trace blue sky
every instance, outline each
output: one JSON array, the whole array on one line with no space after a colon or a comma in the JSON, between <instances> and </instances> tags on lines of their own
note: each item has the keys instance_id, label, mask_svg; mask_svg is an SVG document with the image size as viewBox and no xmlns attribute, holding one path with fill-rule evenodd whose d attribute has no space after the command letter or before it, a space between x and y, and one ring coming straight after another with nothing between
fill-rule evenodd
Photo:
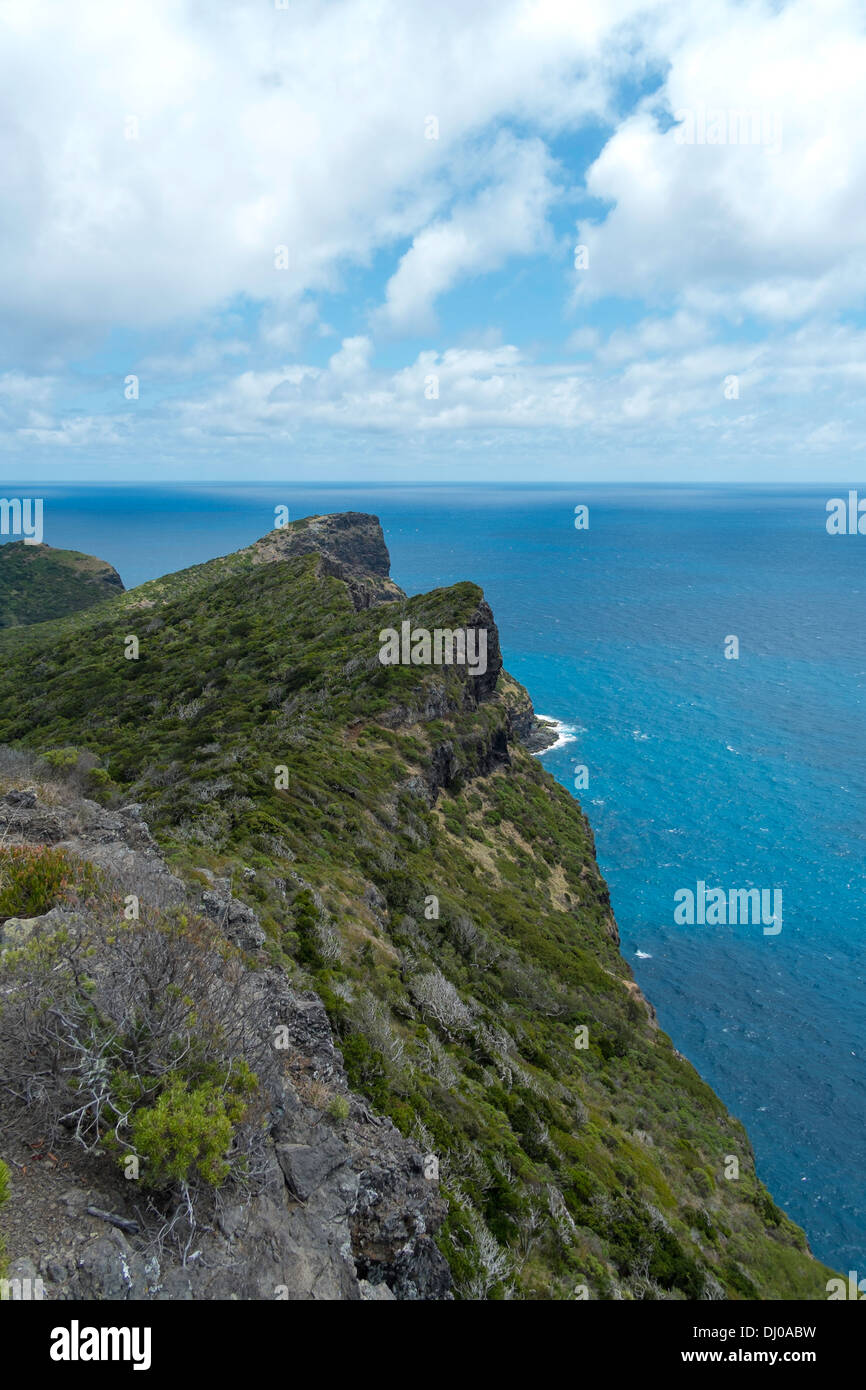
<instances>
[{"instance_id":1,"label":"blue sky","mask_svg":"<svg viewBox=\"0 0 866 1390\"><path fill-rule=\"evenodd\" d=\"M664 0L440 1L433 7L403 0L239 0L221 7L167 0L120 8L111 0L7 2L0 18L0 152L6 172L6 212L0 231L0 458L8 479L105 481L412 480L857 482L864 448L866 142L862 141L866 28L862 6L842 0Z\"/></svg>"}]
</instances>

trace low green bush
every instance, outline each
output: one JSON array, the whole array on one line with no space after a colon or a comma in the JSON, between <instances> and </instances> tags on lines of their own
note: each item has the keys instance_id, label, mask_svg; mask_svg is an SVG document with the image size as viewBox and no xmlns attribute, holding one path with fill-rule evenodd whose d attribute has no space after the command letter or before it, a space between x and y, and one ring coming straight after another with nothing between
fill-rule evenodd
<instances>
[{"instance_id":1,"label":"low green bush","mask_svg":"<svg viewBox=\"0 0 866 1390\"><path fill-rule=\"evenodd\" d=\"M182 1077L174 1076L154 1104L135 1111L130 1124L130 1142L143 1162L142 1180L147 1187L163 1188L200 1179L213 1187L219 1187L229 1175L230 1163L227 1156L232 1140L233 1126L243 1118L250 1093L255 1089L255 1077L243 1064L235 1064L223 1084L207 1082L190 1089Z\"/></svg>"},{"instance_id":2,"label":"low green bush","mask_svg":"<svg viewBox=\"0 0 866 1390\"><path fill-rule=\"evenodd\" d=\"M48 847L14 846L0 850L0 921L12 917L31 917L43 915L56 905L77 896L85 896L96 889L98 877L92 865L74 858L65 851Z\"/></svg>"}]
</instances>

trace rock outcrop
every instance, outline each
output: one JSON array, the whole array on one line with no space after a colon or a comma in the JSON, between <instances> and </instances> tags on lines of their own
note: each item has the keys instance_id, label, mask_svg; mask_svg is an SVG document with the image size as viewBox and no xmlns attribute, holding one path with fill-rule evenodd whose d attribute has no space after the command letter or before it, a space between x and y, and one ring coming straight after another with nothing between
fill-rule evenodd
<instances>
[{"instance_id":1,"label":"rock outcrop","mask_svg":"<svg viewBox=\"0 0 866 1390\"><path fill-rule=\"evenodd\" d=\"M363 513L347 512L338 514L310 517L299 523L272 531L241 554L250 555L256 564L288 559L300 555L316 553L322 555L322 571L345 582L356 608L361 609L403 598L403 591L390 579L390 557L378 518Z\"/></svg>"},{"instance_id":2,"label":"rock outcrop","mask_svg":"<svg viewBox=\"0 0 866 1390\"><path fill-rule=\"evenodd\" d=\"M7 1135L3 1152L15 1167L15 1200L5 1222L12 1278L42 1278L46 1299L433 1299L450 1297L450 1272L433 1239L446 1211L435 1180L426 1176L424 1155L385 1118L373 1114L367 1102L351 1092L324 1006L315 992L295 990L281 971L267 966L262 955L242 971L236 990L238 1015L263 1019L280 1032L282 1074L269 1077L266 1104L267 1138L253 1182L218 1198L211 1221L196 1231L192 1247L183 1252L160 1239L140 1196L107 1157L89 1152L61 1132L44 1148L23 1133L7 1097L0 1098L0 1120ZM136 804L113 813L82 797L49 806L32 787L11 790L0 798L0 835L6 845L52 845L94 864L151 905L201 908L241 950L255 953L266 938L253 910L231 895L228 880L217 880L203 895L189 889L166 868ZM0 921L0 952L22 946L35 934L80 927L88 909L54 908L40 917Z\"/></svg>"},{"instance_id":3,"label":"rock outcrop","mask_svg":"<svg viewBox=\"0 0 866 1390\"><path fill-rule=\"evenodd\" d=\"M112 811L85 797L69 796L66 800L47 803L40 798L35 788L12 789L0 798L0 838L6 844L44 844L63 849L91 862L124 888L124 894L134 894L157 909L185 904L189 896L185 885L168 869L142 816L142 808L136 803Z\"/></svg>"}]
</instances>

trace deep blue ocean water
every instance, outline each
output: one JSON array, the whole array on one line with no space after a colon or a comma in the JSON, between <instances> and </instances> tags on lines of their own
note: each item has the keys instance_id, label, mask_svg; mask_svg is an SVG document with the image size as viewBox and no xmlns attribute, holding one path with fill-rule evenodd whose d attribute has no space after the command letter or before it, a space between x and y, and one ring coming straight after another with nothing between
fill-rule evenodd
<instances>
[{"instance_id":1,"label":"deep blue ocean water","mask_svg":"<svg viewBox=\"0 0 866 1390\"><path fill-rule=\"evenodd\" d=\"M499 625L506 666L530 691L537 711L566 722L572 740L543 756L548 769L572 790L576 763L589 768L589 788L578 793L591 819L627 957L664 1028L750 1131L762 1176L775 1198L806 1229L814 1252L839 1269L866 1272L866 977L863 855L866 836L866 758L863 751L866 684L866 537L827 535L824 503L847 489L740 489L639 487L497 488L280 487L178 489L26 486L5 494L45 497L45 541L99 555L116 566L127 586L243 546L273 527L275 505L286 503L293 517L352 508L379 514L391 552L393 578L411 593L469 578L483 586ZM783 889L782 932L764 936L760 926L675 926L673 893L700 880L711 886ZM579 502L590 505L590 529L575 531L572 513ZM730 634L740 638L739 660L725 660L722 644Z\"/></svg>"}]
</instances>

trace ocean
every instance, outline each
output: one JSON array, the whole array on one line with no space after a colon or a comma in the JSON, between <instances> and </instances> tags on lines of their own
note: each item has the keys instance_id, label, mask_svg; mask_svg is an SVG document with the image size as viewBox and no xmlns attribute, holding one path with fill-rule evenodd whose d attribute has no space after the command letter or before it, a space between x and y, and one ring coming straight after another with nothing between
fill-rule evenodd
<instances>
[{"instance_id":1,"label":"ocean","mask_svg":"<svg viewBox=\"0 0 866 1390\"><path fill-rule=\"evenodd\" d=\"M866 758L864 752L866 536L828 536L825 503L848 489L554 486L541 488L263 485L232 488L38 487L30 483L4 493L45 498L45 542L98 555L116 566L127 587L243 546L273 527L275 506L287 504L292 517L348 509L374 512L382 519L396 581L412 593L470 578L483 587L499 625L506 667L530 690L537 712L561 721L559 745L542 756L548 769L581 800L590 818L627 958L670 1037L749 1129L761 1174L775 1199L805 1228L813 1251L837 1269L866 1271L866 1069L863 852L866 833ZM781 890L783 910L769 933L759 924L678 924L674 894L698 886ZM589 528L575 529L575 506L589 507Z\"/></svg>"}]
</instances>

